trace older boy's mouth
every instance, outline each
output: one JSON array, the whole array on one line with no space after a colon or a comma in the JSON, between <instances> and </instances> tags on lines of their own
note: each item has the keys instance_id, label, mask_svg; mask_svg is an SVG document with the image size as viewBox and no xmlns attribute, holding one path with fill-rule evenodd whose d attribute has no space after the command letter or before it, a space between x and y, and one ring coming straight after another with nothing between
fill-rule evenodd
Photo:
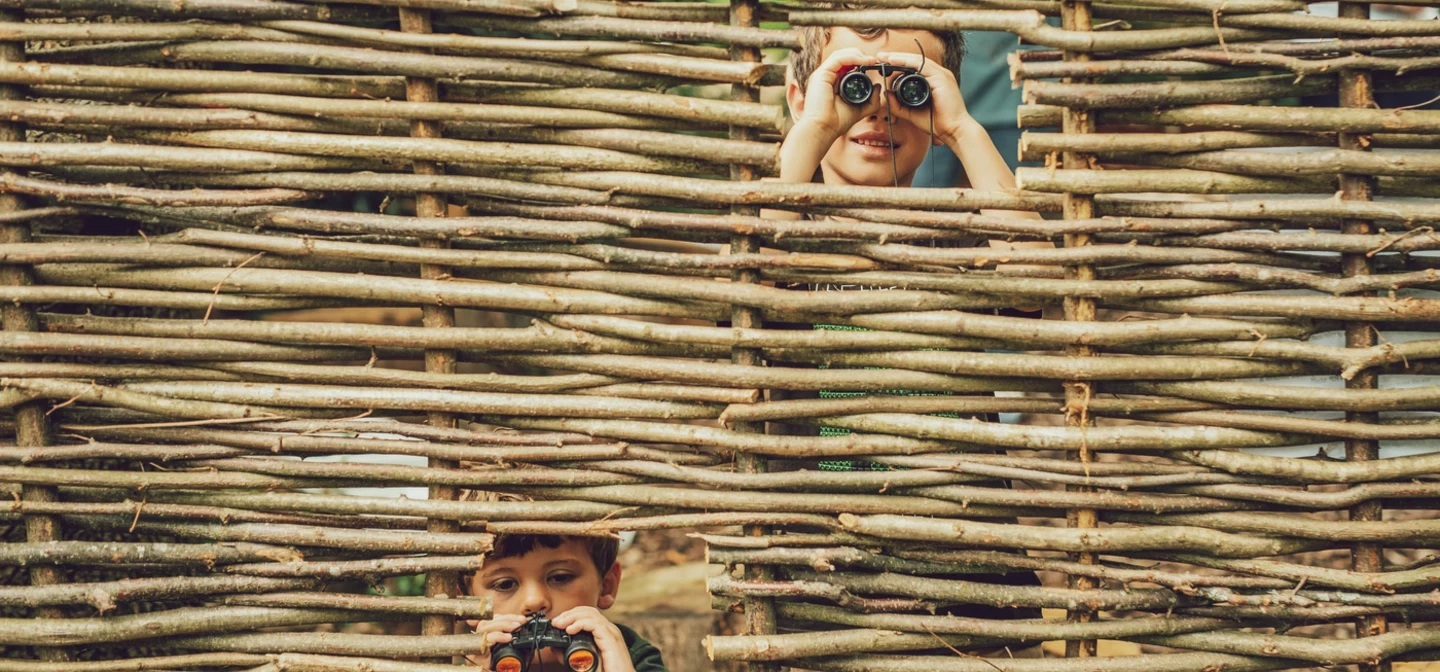
<instances>
[{"instance_id":1,"label":"older boy's mouth","mask_svg":"<svg viewBox=\"0 0 1440 672\"><path fill-rule=\"evenodd\" d=\"M852 137L848 140L860 147L862 154L867 156L888 157L892 151L899 147L901 143L892 143L887 133L880 132L867 132Z\"/></svg>"}]
</instances>

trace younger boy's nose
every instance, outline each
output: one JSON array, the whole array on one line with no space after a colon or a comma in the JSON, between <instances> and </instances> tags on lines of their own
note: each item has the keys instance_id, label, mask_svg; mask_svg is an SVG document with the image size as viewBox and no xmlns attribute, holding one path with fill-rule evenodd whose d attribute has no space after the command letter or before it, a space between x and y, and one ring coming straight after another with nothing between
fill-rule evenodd
<instances>
[{"instance_id":1,"label":"younger boy's nose","mask_svg":"<svg viewBox=\"0 0 1440 672\"><path fill-rule=\"evenodd\" d=\"M548 614L550 605L547 592L541 588L531 588L524 593L521 607L522 612L526 617L543 611Z\"/></svg>"}]
</instances>

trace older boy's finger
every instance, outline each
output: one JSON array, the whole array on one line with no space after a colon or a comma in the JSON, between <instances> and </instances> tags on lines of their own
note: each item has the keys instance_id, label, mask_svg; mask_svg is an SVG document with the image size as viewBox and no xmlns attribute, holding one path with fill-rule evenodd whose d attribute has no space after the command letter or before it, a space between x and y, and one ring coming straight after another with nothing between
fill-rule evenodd
<instances>
[{"instance_id":1,"label":"older boy's finger","mask_svg":"<svg viewBox=\"0 0 1440 672\"><path fill-rule=\"evenodd\" d=\"M908 67L918 68L922 62L922 57L918 54L914 54L906 52L880 52L875 56L878 60L895 65L900 65ZM934 60L925 59L927 64Z\"/></svg>"},{"instance_id":2,"label":"older boy's finger","mask_svg":"<svg viewBox=\"0 0 1440 672\"><path fill-rule=\"evenodd\" d=\"M870 65L876 63L876 58L863 52L856 48L846 48L833 53L816 69L816 75L820 76L825 81L833 85L838 76L838 71L842 68L848 66L857 66Z\"/></svg>"},{"instance_id":3,"label":"older boy's finger","mask_svg":"<svg viewBox=\"0 0 1440 672\"><path fill-rule=\"evenodd\" d=\"M825 61L826 65L834 63L847 64L860 64L874 62L876 57L865 53L857 48L852 47L834 51Z\"/></svg>"}]
</instances>

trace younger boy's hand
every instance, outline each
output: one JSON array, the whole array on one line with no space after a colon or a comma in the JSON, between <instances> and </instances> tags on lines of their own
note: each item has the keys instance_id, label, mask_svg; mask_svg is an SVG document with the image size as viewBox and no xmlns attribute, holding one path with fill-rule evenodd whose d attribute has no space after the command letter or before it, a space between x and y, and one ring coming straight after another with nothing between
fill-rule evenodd
<instances>
[{"instance_id":1,"label":"younger boy's hand","mask_svg":"<svg viewBox=\"0 0 1440 672\"><path fill-rule=\"evenodd\" d=\"M512 632L526 623L529 618L516 614L495 614L491 619L482 621L472 620L466 621L467 625L471 626L476 634L482 636L487 646L485 654L467 654L466 658L470 664L478 666L485 670L489 670L490 662L490 656L488 652L498 645L504 644L513 640Z\"/></svg>"},{"instance_id":2,"label":"younger boy's hand","mask_svg":"<svg viewBox=\"0 0 1440 672\"><path fill-rule=\"evenodd\" d=\"M882 96L874 94L865 106L856 106L845 102L836 92L841 70L849 66L866 66L878 62L876 57L864 53L855 47L835 51L813 71L805 87L804 108L795 125L809 124L814 130L826 135L824 148L828 149L828 143L844 134L857 122L881 109Z\"/></svg>"},{"instance_id":3,"label":"younger boy's hand","mask_svg":"<svg viewBox=\"0 0 1440 672\"><path fill-rule=\"evenodd\" d=\"M937 142L948 144L962 136L972 122L955 75L938 62L913 53L901 52L879 52L876 57L878 61L917 69L931 87L931 100L928 106L909 108L896 102L892 105L896 118L909 122L921 129L930 129L932 108L934 124L933 133Z\"/></svg>"},{"instance_id":4,"label":"younger boy's hand","mask_svg":"<svg viewBox=\"0 0 1440 672\"><path fill-rule=\"evenodd\" d=\"M572 635L587 631L592 635L599 654L602 672L635 672L628 648L618 627L604 616L597 608L588 606L579 606L562 613L551 620L551 626L561 629Z\"/></svg>"}]
</instances>

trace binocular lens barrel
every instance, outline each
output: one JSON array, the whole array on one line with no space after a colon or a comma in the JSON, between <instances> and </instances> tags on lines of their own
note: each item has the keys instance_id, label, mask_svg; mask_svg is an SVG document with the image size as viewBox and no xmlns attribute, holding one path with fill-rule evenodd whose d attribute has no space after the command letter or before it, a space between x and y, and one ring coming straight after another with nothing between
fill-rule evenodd
<instances>
[{"instance_id":1,"label":"binocular lens barrel","mask_svg":"<svg viewBox=\"0 0 1440 672\"><path fill-rule=\"evenodd\" d=\"M595 664L595 655L589 651L584 650L574 652L567 657L567 664L572 671L576 672L588 672L594 668Z\"/></svg>"},{"instance_id":2,"label":"binocular lens barrel","mask_svg":"<svg viewBox=\"0 0 1440 672\"><path fill-rule=\"evenodd\" d=\"M596 667L598 653L592 641L588 641L584 639L576 639L571 641L565 653L565 661L570 670L574 672L589 672Z\"/></svg>"},{"instance_id":3,"label":"binocular lens barrel","mask_svg":"<svg viewBox=\"0 0 1440 672\"><path fill-rule=\"evenodd\" d=\"M519 657L513 653L498 658L494 664L494 672L523 672L524 666Z\"/></svg>"},{"instance_id":4,"label":"binocular lens barrel","mask_svg":"<svg viewBox=\"0 0 1440 672\"><path fill-rule=\"evenodd\" d=\"M843 76L840 83L840 94L845 101L853 105L861 105L867 102L873 94L874 85L866 74L860 71L852 71Z\"/></svg>"},{"instance_id":5,"label":"binocular lens barrel","mask_svg":"<svg viewBox=\"0 0 1440 672\"><path fill-rule=\"evenodd\" d=\"M845 73L841 78L838 85L838 92L842 99L853 105L862 105L868 102L874 93L875 86L866 73L866 68L858 68ZM916 73L901 74L894 82L894 91L900 103L904 106L914 108L923 106L929 102L931 94L930 87L924 77Z\"/></svg>"},{"instance_id":6,"label":"binocular lens barrel","mask_svg":"<svg viewBox=\"0 0 1440 672\"><path fill-rule=\"evenodd\" d=\"M919 107L929 102L931 92L927 81L916 73L915 75L906 75L900 78L896 85L896 93L901 103L909 107Z\"/></svg>"}]
</instances>

